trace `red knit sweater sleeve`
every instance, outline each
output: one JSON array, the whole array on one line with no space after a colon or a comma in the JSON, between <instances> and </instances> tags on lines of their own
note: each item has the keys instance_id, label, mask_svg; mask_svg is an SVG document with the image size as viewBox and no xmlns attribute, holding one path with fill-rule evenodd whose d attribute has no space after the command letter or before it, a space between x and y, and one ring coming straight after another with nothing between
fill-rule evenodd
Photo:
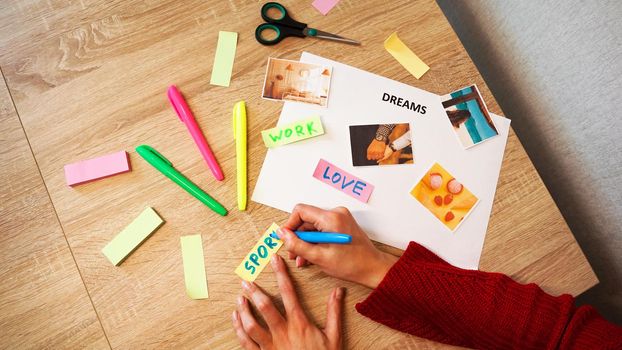
<instances>
[{"instance_id":1,"label":"red knit sweater sleeve","mask_svg":"<svg viewBox=\"0 0 622 350\"><path fill-rule=\"evenodd\" d=\"M592 306L574 307L574 297L567 295L554 297L544 292L535 284L521 285L503 274L459 269L450 265L421 245L412 242L399 260L389 271L377 288L362 302L355 305L358 311L369 318L393 328L421 337L449 344L482 349L622 349L622 328L605 321Z\"/></svg>"}]
</instances>

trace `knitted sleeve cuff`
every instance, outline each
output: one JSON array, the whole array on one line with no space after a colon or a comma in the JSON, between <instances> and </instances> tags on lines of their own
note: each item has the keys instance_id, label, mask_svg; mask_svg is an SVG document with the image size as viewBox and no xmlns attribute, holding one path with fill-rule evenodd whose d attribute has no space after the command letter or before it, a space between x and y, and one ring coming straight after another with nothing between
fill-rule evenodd
<instances>
[{"instance_id":1,"label":"knitted sleeve cuff","mask_svg":"<svg viewBox=\"0 0 622 350\"><path fill-rule=\"evenodd\" d=\"M405 252L392 267L378 286L364 301L355 305L356 310L364 316L395 329L412 334L441 342L457 345L461 343L450 336L442 329L436 326L431 322L426 322L413 308L411 303L404 303L405 296L412 296L417 287L413 282L413 278L405 278L405 276L414 277L416 269L422 264L435 264L454 268L436 255L418 243L410 242Z\"/></svg>"},{"instance_id":2,"label":"knitted sleeve cuff","mask_svg":"<svg viewBox=\"0 0 622 350\"><path fill-rule=\"evenodd\" d=\"M452 266L419 244L411 242L401 258L395 263L378 286L364 301L356 305L357 311L367 317L395 329L425 338L449 344L475 348L557 348L568 349L591 348L622 348L622 328L607 322L592 308L587 306L575 307L573 297L569 295L551 296L534 284L521 284L502 274L462 269Z\"/></svg>"}]
</instances>

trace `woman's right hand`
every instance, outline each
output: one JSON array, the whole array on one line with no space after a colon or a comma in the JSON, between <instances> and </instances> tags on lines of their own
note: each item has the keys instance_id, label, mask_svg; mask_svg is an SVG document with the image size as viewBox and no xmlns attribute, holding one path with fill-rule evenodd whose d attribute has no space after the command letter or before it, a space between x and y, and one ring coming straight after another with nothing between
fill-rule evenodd
<instances>
[{"instance_id":1,"label":"woman's right hand","mask_svg":"<svg viewBox=\"0 0 622 350\"><path fill-rule=\"evenodd\" d=\"M287 221L278 232L278 236L283 240L290 259L295 259L298 267L305 265L306 261L310 262L316 265L329 275L373 288L377 287L393 264L397 261L397 257L380 251L372 243L365 232L358 225L348 209L342 207L338 207L331 210L325 210L309 205L297 204ZM294 230L309 231L336 232L350 234L352 238L351 244L313 244L302 241L294 234Z\"/></svg>"}]
</instances>

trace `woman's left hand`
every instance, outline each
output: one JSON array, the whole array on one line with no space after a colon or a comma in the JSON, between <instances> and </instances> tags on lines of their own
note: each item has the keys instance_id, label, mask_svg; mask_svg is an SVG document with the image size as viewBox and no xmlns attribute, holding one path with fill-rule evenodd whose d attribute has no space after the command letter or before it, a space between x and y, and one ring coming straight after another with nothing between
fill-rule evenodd
<instances>
[{"instance_id":1,"label":"woman's left hand","mask_svg":"<svg viewBox=\"0 0 622 350\"><path fill-rule=\"evenodd\" d=\"M341 349L342 345L341 335L342 321L341 311L344 292L343 288L334 288L329 297L325 329L320 329L310 322L300 304L283 259L275 253L270 261L276 274L277 281L282 298L286 315L282 315L273 304L271 300L258 286L251 282L242 281L243 294L238 297L237 308L232 315L233 325L241 345L245 349ZM251 312L250 302L252 302L266 322L268 329L261 326L256 320Z\"/></svg>"}]
</instances>

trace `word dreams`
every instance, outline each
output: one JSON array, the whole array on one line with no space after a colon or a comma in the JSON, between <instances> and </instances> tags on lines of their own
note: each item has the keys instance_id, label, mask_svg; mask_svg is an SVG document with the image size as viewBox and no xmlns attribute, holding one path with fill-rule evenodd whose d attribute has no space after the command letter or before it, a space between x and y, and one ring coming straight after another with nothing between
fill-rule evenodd
<instances>
[{"instance_id":1,"label":"word dreams","mask_svg":"<svg viewBox=\"0 0 622 350\"><path fill-rule=\"evenodd\" d=\"M313 117L302 120L283 126L262 131L262 137L266 146L270 148L291 143L324 134L324 131L319 116L315 116Z\"/></svg>"},{"instance_id":2,"label":"word dreams","mask_svg":"<svg viewBox=\"0 0 622 350\"><path fill-rule=\"evenodd\" d=\"M383 92L382 101L391 103L400 107L403 107L421 114L423 115L427 113L426 112L427 106L419 104L397 96L386 93Z\"/></svg>"},{"instance_id":3,"label":"word dreams","mask_svg":"<svg viewBox=\"0 0 622 350\"><path fill-rule=\"evenodd\" d=\"M367 202L373 190L374 186L339 168L322 159L321 158L314 172L313 177L330 186L344 193L365 203Z\"/></svg>"}]
</instances>

